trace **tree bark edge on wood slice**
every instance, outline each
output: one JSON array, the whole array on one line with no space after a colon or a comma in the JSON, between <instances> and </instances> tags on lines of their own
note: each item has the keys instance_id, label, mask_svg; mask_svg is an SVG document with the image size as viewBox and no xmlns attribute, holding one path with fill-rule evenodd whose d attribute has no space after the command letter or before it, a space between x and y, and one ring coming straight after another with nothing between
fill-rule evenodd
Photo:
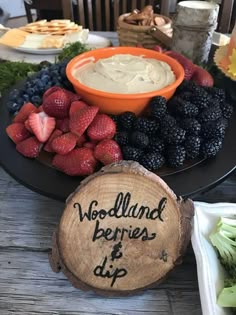
<instances>
[{"instance_id":1,"label":"tree bark edge on wood slice","mask_svg":"<svg viewBox=\"0 0 236 315\"><path fill-rule=\"evenodd\" d=\"M168 273L181 261L191 237L191 220L194 214L193 202L189 199L185 200L176 196L163 180L155 174L147 170L138 163L130 161L122 161L104 167L96 173L84 179L74 193L69 196L57 230L53 233L52 251L49 255L49 260L53 271L57 272L61 270L75 287L85 290L92 290L101 295L110 296L118 295L123 296L131 295L148 288L154 287L165 279Z\"/></svg>"}]
</instances>

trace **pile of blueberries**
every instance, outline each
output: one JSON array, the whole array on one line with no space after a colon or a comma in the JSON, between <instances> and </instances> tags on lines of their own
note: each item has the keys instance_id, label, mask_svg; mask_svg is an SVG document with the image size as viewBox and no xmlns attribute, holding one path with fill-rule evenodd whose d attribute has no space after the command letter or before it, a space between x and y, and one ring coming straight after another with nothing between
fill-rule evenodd
<instances>
[{"instance_id":1,"label":"pile of blueberries","mask_svg":"<svg viewBox=\"0 0 236 315\"><path fill-rule=\"evenodd\" d=\"M23 85L21 84L20 88L13 89L10 93L8 99L7 103L7 107L10 113L14 113L18 111L24 103L31 102L37 106L41 105L43 95L46 90L53 86L59 86L65 88L69 90L74 90L71 84L68 80L66 76L66 68L68 61L64 60L58 63L52 64L48 62L43 62L40 64L41 70L31 76L27 78Z\"/></svg>"}]
</instances>

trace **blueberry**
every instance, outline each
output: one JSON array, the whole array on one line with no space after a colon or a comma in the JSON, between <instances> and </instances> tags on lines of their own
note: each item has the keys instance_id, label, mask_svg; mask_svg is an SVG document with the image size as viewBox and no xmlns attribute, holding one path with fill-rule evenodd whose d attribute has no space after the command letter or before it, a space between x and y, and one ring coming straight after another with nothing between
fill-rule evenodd
<instances>
[{"instance_id":1,"label":"blueberry","mask_svg":"<svg viewBox=\"0 0 236 315\"><path fill-rule=\"evenodd\" d=\"M42 102L42 100L40 96L39 95L35 95L31 97L31 102L36 105L40 105Z\"/></svg>"},{"instance_id":2,"label":"blueberry","mask_svg":"<svg viewBox=\"0 0 236 315\"><path fill-rule=\"evenodd\" d=\"M19 96L20 95L20 91L16 89L15 89L11 91L9 97L10 100L12 101L16 100Z\"/></svg>"},{"instance_id":3,"label":"blueberry","mask_svg":"<svg viewBox=\"0 0 236 315\"><path fill-rule=\"evenodd\" d=\"M50 75L53 77L57 77L59 74L58 70L54 70L50 72Z\"/></svg>"},{"instance_id":4,"label":"blueberry","mask_svg":"<svg viewBox=\"0 0 236 315\"><path fill-rule=\"evenodd\" d=\"M45 91L46 90L53 86L52 82L48 82L45 87Z\"/></svg>"},{"instance_id":5,"label":"blueberry","mask_svg":"<svg viewBox=\"0 0 236 315\"><path fill-rule=\"evenodd\" d=\"M33 96L35 92L35 89L31 87L31 88L26 89L26 93L30 96Z\"/></svg>"},{"instance_id":6,"label":"blueberry","mask_svg":"<svg viewBox=\"0 0 236 315\"><path fill-rule=\"evenodd\" d=\"M50 74L49 73L49 69L42 69L39 73L39 75L42 79L42 76Z\"/></svg>"},{"instance_id":7,"label":"blueberry","mask_svg":"<svg viewBox=\"0 0 236 315\"><path fill-rule=\"evenodd\" d=\"M22 96L25 102L29 102L30 98L28 94L23 94Z\"/></svg>"},{"instance_id":8,"label":"blueberry","mask_svg":"<svg viewBox=\"0 0 236 315\"><path fill-rule=\"evenodd\" d=\"M21 105L19 103L15 102L8 101L7 104L8 111L11 113L14 113L18 111L21 107Z\"/></svg>"},{"instance_id":9,"label":"blueberry","mask_svg":"<svg viewBox=\"0 0 236 315\"><path fill-rule=\"evenodd\" d=\"M23 98L19 97L16 102L21 106L25 103L25 100Z\"/></svg>"},{"instance_id":10,"label":"blueberry","mask_svg":"<svg viewBox=\"0 0 236 315\"><path fill-rule=\"evenodd\" d=\"M46 84L49 82L50 78L50 76L45 74L45 76L44 74L41 78L41 82L45 83Z\"/></svg>"},{"instance_id":11,"label":"blueberry","mask_svg":"<svg viewBox=\"0 0 236 315\"><path fill-rule=\"evenodd\" d=\"M32 87L31 86L31 82L29 81L28 80L25 84L25 89Z\"/></svg>"}]
</instances>

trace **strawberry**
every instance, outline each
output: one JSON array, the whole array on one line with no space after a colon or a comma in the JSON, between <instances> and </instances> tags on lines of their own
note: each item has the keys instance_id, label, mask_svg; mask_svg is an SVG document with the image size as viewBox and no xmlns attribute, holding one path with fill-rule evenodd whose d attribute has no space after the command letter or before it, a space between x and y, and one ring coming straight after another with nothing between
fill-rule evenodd
<instances>
[{"instance_id":1,"label":"strawberry","mask_svg":"<svg viewBox=\"0 0 236 315\"><path fill-rule=\"evenodd\" d=\"M114 122L108 115L104 114L97 114L96 116L88 128L87 133L90 139L93 140L100 141L104 139L112 139L116 132L116 125Z\"/></svg>"},{"instance_id":2,"label":"strawberry","mask_svg":"<svg viewBox=\"0 0 236 315\"><path fill-rule=\"evenodd\" d=\"M118 144L113 140L109 139L102 140L104 141L99 142L95 148L94 153L95 158L101 162L105 165L122 160L122 153L120 148Z\"/></svg>"},{"instance_id":3,"label":"strawberry","mask_svg":"<svg viewBox=\"0 0 236 315\"><path fill-rule=\"evenodd\" d=\"M9 137L10 137L13 142L17 144L18 143L24 140L29 137L30 137L30 133L29 132L25 127L23 123L13 123L6 128L6 132Z\"/></svg>"},{"instance_id":4,"label":"strawberry","mask_svg":"<svg viewBox=\"0 0 236 315\"><path fill-rule=\"evenodd\" d=\"M44 151L50 152L54 152L51 145L53 140L58 137L62 135L62 131L58 129L55 129L50 136L43 149L44 149Z\"/></svg>"},{"instance_id":5,"label":"strawberry","mask_svg":"<svg viewBox=\"0 0 236 315\"><path fill-rule=\"evenodd\" d=\"M55 118L49 116L43 112L39 112L41 113L34 113L30 114L29 119L29 124L34 134L40 142L46 142L50 136L54 129L56 124Z\"/></svg>"},{"instance_id":6,"label":"strawberry","mask_svg":"<svg viewBox=\"0 0 236 315\"><path fill-rule=\"evenodd\" d=\"M81 99L81 95L80 97L79 95L67 90L65 90L70 99L70 102L73 102Z\"/></svg>"},{"instance_id":7,"label":"strawberry","mask_svg":"<svg viewBox=\"0 0 236 315\"><path fill-rule=\"evenodd\" d=\"M83 146L84 147L88 148L93 150L96 146L98 144L95 142L90 142L88 141L84 143Z\"/></svg>"},{"instance_id":8,"label":"strawberry","mask_svg":"<svg viewBox=\"0 0 236 315\"><path fill-rule=\"evenodd\" d=\"M36 158L39 154L42 147L42 143L39 142L36 137L31 137L21 142L16 145L16 150L20 153L26 157L32 158Z\"/></svg>"},{"instance_id":9,"label":"strawberry","mask_svg":"<svg viewBox=\"0 0 236 315\"><path fill-rule=\"evenodd\" d=\"M69 118L65 118L61 120L59 118L56 122L56 128L60 129L62 131L65 133L70 131L69 126Z\"/></svg>"},{"instance_id":10,"label":"strawberry","mask_svg":"<svg viewBox=\"0 0 236 315\"><path fill-rule=\"evenodd\" d=\"M38 112L42 112L43 110L43 106L41 104L38 108Z\"/></svg>"},{"instance_id":11,"label":"strawberry","mask_svg":"<svg viewBox=\"0 0 236 315\"><path fill-rule=\"evenodd\" d=\"M25 128L31 133L33 133L32 128L31 128L29 123L29 119L27 119L24 123Z\"/></svg>"},{"instance_id":12,"label":"strawberry","mask_svg":"<svg viewBox=\"0 0 236 315\"><path fill-rule=\"evenodd\" d=\"M69 175L74 176L83 176L92 174L95 170L97 163L96 159L94 158L93 151L87 148L79 148L73 150L69 153L66 155L60 155L58 154L54 156L52 163L53 166L64 172Z\"/></svg>"},{"instance_id":13,"label":"strawberry","mask_svg":"<svg viewBox=\"0 0 236 315\"><path fill-rule=\"evenodd\" d=\"M31 113L35 113L39 111L38 110L37 107L33 105L33 104L29 102L30 103L25 103L21 108L17 115L14 117L13 122L19 122L24 123L25 121Z\"/></svg>"},{"instance_id":14,"label":"strawberry","mask_svg":"<svg viewBox=\"0 0 236 315\"><path fill-rule=\"evenodd\" d=\"M81 136L89 126L93 120L97 113L99 109L95 106L88 106L75 113L71 115L70 119L69 128L70 126L70 131L74 133L79 136Z\"/></svg>"},{"instance_id":15,"label":"strawberry","mask_svg":"<svg viewBox=\"0 0 236 315\"><path fill-rule=\"evenodd\" d=\"M213 78L209 72L202 68L198 66L195 66L195 69L193 75L191 79L197 84L201 86L205 86L212 87L214 85L214 81Z\"/></svg>"},{"instance_id":16,"label":"strawberry","mask_svg":"<svg viewBox=\"0 0 236 315\"><path fill-rule=\"evenodd\" d=\"M50 116L62 119L68 116L69 112L70 104L70 98L67 93L65 89L60 89L53 92L47 96L43 102L43 108L44 112Z\"/></svg>"},{"instance_id":17,"label":"strawberry","mask_svg":"<svg viewBox=\"0 0 236 315\"><path fill-rule=\"evenodd\" d=\"M67 154L75 148L77 140L77 136L71 133L67 133L60 135L60 136L53 139L51 143L51 147L53 151L61 155L65 155Z\"/></svg>"},{"instance_id":18,"label":"strawberry","mask_svg":"<svg viewBox=\"0 0 236 315\"><path fill-rule=\"evenodd\" d=\"M186 57L179 53L174 51L166 51L165 54L173 58L179 62L182 66L184 69L185 74L185 78L186 80L190 80L194 72L195 65L193 64L191 60L187 59Z\"/></svg>"},{"instance_id":19,"label":"strawberry","mask_svg":"<svg viewBox=\"0 0 236 315\"><path fill-rule=\"evenodd\" d=\"M43 104L44 102L49 95L57 91L62 90L64 90L60 87L58 86L55 86L51 87L44 92L43 97Z\"/></svg>"},{"instance_id":20,"label":"strawberry","mask_svg":"<svg viewBox=\"0 0 236 315\"><path fill-rule=\"evenodd\" d=\"M77 145L78 147L82 147L83 145L87 140L84 134L80 136L77 136Z\"/></svg>"},{"instance_id":21,"label":"strawberry","mask_svg":"<svg viewBox=\"0 0 236 315\"><path fill-rule=\"evenodd\" d=\"M81 101L73 101L71 104L69 112L69 116L70 116L74 113L77 112L83 108L87 107L88 106L85 102Z\"/></svg>"}]
</instances>

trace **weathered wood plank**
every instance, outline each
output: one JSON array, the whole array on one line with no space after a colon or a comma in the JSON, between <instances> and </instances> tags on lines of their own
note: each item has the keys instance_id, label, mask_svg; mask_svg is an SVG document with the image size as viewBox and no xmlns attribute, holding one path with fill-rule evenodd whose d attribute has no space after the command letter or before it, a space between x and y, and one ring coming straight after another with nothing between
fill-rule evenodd
<instances>
[{"instance_id":1,"label":"weathered wood plank","mask_svg":"<svg viewBox=\"0 0 236 315\"><path fill-rule=\"evenodd\" d=\"M185 263L177 267L165 282L154 289L145 291L141 294L130 297L122 298L108 298L100 297L91 292L84 292L73 288L66 278L61 273L57 274L52 272L48 263L47 253L15 250L1 250L0 255L0 265L1 269L0 278L0 314L54 314L71 314L125 314L129 315L134 314L181 314L186 315L191 313L197 315L201 313L195 266L192 260L187 255Z\"/></svg>"}]
</instances>

